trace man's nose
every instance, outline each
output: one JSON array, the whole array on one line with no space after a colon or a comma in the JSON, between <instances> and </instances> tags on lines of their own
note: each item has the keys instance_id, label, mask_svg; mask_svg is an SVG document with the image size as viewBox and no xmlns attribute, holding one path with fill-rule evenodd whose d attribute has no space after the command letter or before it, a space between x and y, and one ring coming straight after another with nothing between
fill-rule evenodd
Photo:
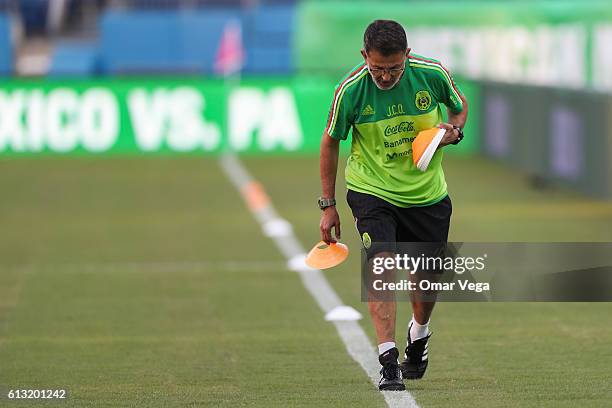
<instances>
[{"instance_id":1,"label":"man's nose","mask_svg":"<svg viewBox=\"0 0 612 408\"><path fill-rule=\"evenodd\" d=\"M391 75L388 71L384 71L383 74L382 79L385 81L389 81L391 79Z\"/></svg>"}]
</instances>

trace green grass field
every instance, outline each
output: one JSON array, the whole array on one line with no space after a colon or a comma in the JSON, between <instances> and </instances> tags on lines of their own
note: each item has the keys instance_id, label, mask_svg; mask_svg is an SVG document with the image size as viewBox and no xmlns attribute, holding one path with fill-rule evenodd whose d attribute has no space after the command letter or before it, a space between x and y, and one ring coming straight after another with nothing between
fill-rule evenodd
<instances>
[{"instance_id":1,"label":"green grass field","mask_svg":"<svg viewBox=\"0 0 612 408\"><path fill-rule=\"evenodd\" d=\"M141 406L148 407L197 406L321 406L384 407L384 400L360 367L349 357L333 325L325 321L319 308L303 287L298 275L286 269L283 257L263 233L213 157L155 158L53 158L0 160L0 334L0 390L67 388L70 397L56 406L95 407ZM432 319L431 362L425 379L406 384L421 407L605 407L612 402L612 303L440 303ZM612 241L612 203L597 201L561 189L533 190L522 176L482 160L448 157L444 163L454 208L450 239L460 241ZM314 202L319 193L318 162L315 157L285 158L244 158L245 166L267 189L280 215L292 223L299 239L307 248L318 240L319 213ZM344 240L353 251L349 261L325 274L343 301L367 315L367 306L360 302L359 241L345 202L340 205ZM403 303L398 318L398 338L403 338L410 307ZM9 401L0 396L0 406L51 406L56 404L31 401ZM361 323L375 344L372 326L367 317Z\"/></svg>"}]
</instances>

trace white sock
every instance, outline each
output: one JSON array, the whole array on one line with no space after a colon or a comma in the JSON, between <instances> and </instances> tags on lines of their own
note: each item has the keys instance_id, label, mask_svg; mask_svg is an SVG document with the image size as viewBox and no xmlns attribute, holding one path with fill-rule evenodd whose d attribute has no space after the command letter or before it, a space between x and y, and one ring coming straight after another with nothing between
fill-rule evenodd
<instances>
[{"instance_id":1,"label":"white sock","mask_svg":"<svg viewBox=\"0 0 612 408\"><path fill-rule=\"evenodd\" d=\"M429 333L429 321L422 325L415 321L414 314L409 324L409 332L408 334L411 341L414 341L426 337Z\"/></svg>"},{"instance_id":2,"label":"white sock","mask_svg":"<svg viewBox=\"0 0 612 408\"><path fill-rule=\"evenodd\" d=\"M378 345L379 356L380 355L391 349L396 347L396 346L395 342L385 342Z\"/></svg>"}]
</instances>

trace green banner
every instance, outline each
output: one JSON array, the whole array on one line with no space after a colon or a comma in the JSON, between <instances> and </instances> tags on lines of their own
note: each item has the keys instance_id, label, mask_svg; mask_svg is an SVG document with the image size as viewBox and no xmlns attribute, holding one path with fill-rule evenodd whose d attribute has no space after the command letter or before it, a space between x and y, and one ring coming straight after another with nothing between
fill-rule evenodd
<instances>
[{"instance_id":1,"label":"green banner","mask_svg":"<svg viewBox=\"0 0 612 408\"><path fill-rule=\"evenodd\" d=\"M69 154L144 153L216 153L228 150L249 153L316 153L319 149L320 139L326 124L329 107L333 96L335 81L324 77L297 77L293 78L245 79L239 83L219 80L153 78L55 81L9 81L0 85L0 156L23 154ZM476 139L474 134L471 141L462 146L463 151L474 150ZM351 145L346 142L341 145L345 152Z\"/></svg>"},{"instance_id":2,"label":"green banner","mask_svg":"<svg viewBox=\"0 0 612 408\"><path fill-rule=\"evenodd\" d=\"M241 152L305 152L318 150L320 137L325 126L334 83L319 78L245 80L238 84L226 83L220 80L146 78L135 80L53 81L16 81L3 83L0 87L0 154L25 153L55 153L218 152L229 149Z\"/></svg>"},{"instance_id":3,"label":"green banner","mask_svg":"<svg viewBox=\"0 0 612 408\"><path fill-rule=\"evenodd\" d=\"M582 1L475 1L385 2L381 4L376 2L310 1L300 3L295 41L296 65L300 72L345 72L361 60L360 50L363 44L363 34L369 23L376 19L393 19L402 24L406 30L409 47L416 53L440 60L456 75L476 80L485 80L580 89L585 88L612 91L612 11L609 0L586 0Z\"/></svg>"}]
</instances>

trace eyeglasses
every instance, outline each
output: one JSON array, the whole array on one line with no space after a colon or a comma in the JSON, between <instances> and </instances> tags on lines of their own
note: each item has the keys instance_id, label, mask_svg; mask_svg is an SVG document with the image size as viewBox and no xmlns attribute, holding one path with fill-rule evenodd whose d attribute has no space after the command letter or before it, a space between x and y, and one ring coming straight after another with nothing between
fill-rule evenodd
<instances>
[{"instance_id":1,"label":"eyeglasses","mask_svg":"<svg viewBox=\"0 0 612 408\"><path fill-rule=\"evenodd\" d=\"M386 69L370 68L368 65L368 68L371 74L375 76L381 76L385 73L389 73L389 75L394 76L396 76L402 73L405 69L405 67L399 68Z\"/></svg>"}]
</instances>

